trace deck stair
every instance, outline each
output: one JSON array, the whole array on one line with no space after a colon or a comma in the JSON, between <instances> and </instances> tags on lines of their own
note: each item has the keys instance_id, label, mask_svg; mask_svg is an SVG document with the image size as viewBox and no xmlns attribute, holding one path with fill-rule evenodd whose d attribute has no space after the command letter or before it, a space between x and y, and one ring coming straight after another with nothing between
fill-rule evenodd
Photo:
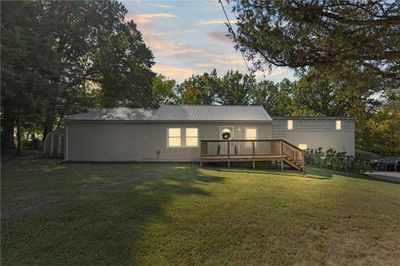
<instances>
[{"instance_id":1,"label":"deck stair","mask_svg":"<svg viewBox=\"0 0 400 266\"><path fill-rule=\"evenodd\" d=\"M247 161L251 161L254 169L255 169L255 162L265 162L269 161L276 162L280 162L281 168L283 170L285 164L295 169L300 170L304 170L304 155L302 150L282 139L258 139L254 140L201 140L201 156L200 161L201 165L206 162L226 162L229 169L232 162Z\"/></svg>"}]
</instances>

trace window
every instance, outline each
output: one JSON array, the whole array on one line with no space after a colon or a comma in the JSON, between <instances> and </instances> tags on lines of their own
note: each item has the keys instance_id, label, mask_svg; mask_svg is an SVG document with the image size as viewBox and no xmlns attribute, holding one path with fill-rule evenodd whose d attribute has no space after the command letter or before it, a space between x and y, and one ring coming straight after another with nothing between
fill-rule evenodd
<instances>
[{"instance_id":1,"label":"window","mask_svg":"<svg viewBox=\"0 0 400 266\"><path fill-rule=\"evenodd\" d=\"M255 128L246 128L245 131L245 139L248 140L256 140L257 138L257 129Z\"/></svg>"},{"instance_id":2,"label":"window","mask_svg":"<svg viewBox=\"0 0 400 266\"><path fill-rule=\"evenodd\" d=\"M168 147L181 147L181 129L179 128L168 128Z\"/></svg>"},{"instance_id":3,"label":"window","mask_svg":"<svg viewBox=\"0 0 400 266\"><path fill-rule=\"evenodd\" d=\"M198 128L186 128L186 146L189 147L197 147L198 145Z\"/></svg>"},{"instance_id":4,"label":"window","mask_svg":"<svg viewBox=\"0 0 400 266\"><path fill-rule=\"evenodd\" d=\"M307 144L300 144L298 145L299 149L303 150L307 150L308 147Z\"/></svg>"},{"instance_id":5,"label":"window","mask_svg":"<svg viewBox=\"0 0 400 266\"><path fill-rule=\"evenodd\" d=\"M336 120L336 130L341 130L341 120Z\"/></svg>"},{"instance_id":6,"label":"window","mask_svg":"<svg viewBox=\"0 0 400 266\"><path fill-rule=\"evenodd\" d=\"M288 120L287 123L287 129L289 130L293 130L293 120Z\"/></svg>"}]
</instances>

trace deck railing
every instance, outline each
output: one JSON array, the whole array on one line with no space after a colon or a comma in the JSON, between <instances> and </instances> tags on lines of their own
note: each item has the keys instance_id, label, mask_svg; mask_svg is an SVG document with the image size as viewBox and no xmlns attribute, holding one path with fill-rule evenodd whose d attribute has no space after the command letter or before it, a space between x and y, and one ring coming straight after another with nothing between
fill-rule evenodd
<instances>
[{"instance_id":1,"label":"deck railing","mask_svg":"<svg viewBox=\"0 0 400 266\"><path fill-rule=\"evenodd\" d=\"M302 168L304 167L304 155L302 150L282 139L268 139L246 140L239 139L241 140L201 140L201 159L205 161L213 161L211 160L219 161L223 160L228 162L228 166L230 161L243 159L244 160L253 160L253 166L255 161L260 160L284 160L287 162Z\"/></svg>"}]
</instances>

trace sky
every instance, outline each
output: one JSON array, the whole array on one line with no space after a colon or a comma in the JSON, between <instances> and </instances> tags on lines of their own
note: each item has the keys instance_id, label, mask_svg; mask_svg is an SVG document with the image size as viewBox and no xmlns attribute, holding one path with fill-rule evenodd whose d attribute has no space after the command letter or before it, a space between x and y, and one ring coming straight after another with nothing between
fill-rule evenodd
<instances>
[{"instance_id":1,"label":"sky","mask_svg":"<svg viewBox=\"0 0 400 266\"><path fill-rule=\"evenodd\" d=\"M146 0L133 0L131 1L121 1L128 10L125 20L134 20L143 36L144 41L151 49L155 58L155 65L152 67L153 71L180 82L194 74L200 74L211 71L215 68L219 75L223 75L229 70L238 70L243 73L249 73L240 53L235 50L233 42L227 36L226 19L218 0L181 0L177 1L169 0L160 1ZM293 71L287 68L276 68L269 72L257 72L256 76L258 80L266 79L278 82L285 78L294 80ZM225 7L232 25L236 21L234 16L231 12L231 7L224 2Z\"/></svg>"}]
</instances>

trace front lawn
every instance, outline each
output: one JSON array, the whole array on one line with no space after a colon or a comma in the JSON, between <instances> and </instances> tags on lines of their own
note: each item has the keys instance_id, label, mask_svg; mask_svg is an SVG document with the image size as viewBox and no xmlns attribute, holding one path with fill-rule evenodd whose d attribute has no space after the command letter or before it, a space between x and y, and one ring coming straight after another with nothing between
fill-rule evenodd
<instances>
[{"instance_id":1,"label":"front lawn","mask_svg":"<svg viewBox=\"0 0 400 266\"><path fill-rule=\"evenodd\" d=\"M400 258L400 185L367 179L361 176L307 167L306 172L238 169L202 169L192 164L58 164L52 160L31 158L2 162L2 205L1 260L3 265L21 265L34 264L57 265L145 264L150 265L192 264L279 265L297 264L302 265L328 264L333 265L399 265Z\"/></svg>"}]
</instances>

